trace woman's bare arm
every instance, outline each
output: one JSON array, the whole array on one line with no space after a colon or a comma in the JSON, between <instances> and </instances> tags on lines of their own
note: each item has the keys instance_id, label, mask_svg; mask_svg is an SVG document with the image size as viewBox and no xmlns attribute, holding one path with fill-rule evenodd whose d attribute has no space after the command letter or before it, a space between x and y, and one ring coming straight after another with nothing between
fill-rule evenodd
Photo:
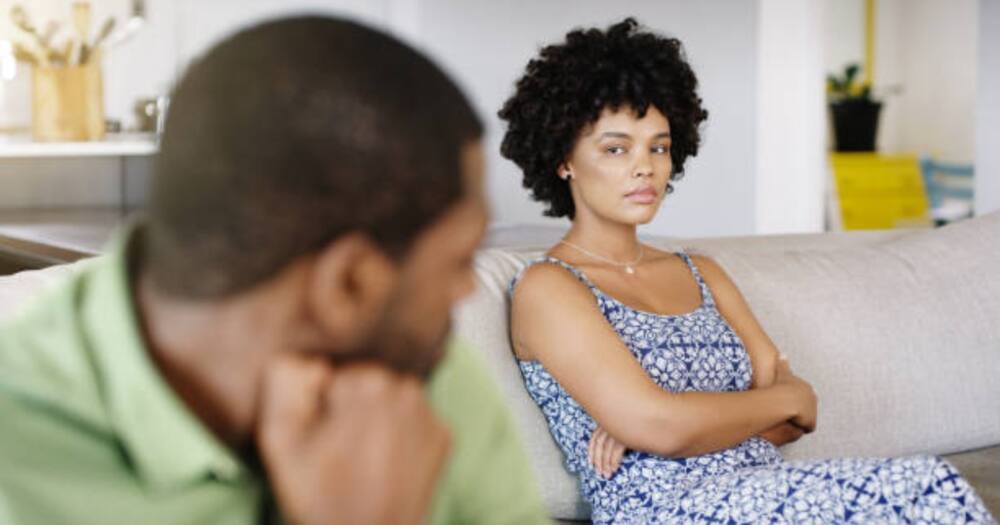
<instances>
[{"instance_id":1,"label":"woman's bare arm","mask_svg":"<svg viewBox=\"0 0 1000 525\"><path fill-rule=\"evenodd\" d=\"M513 343L520 356L538 360L611 436L629 448L669 456L689 456L729 448L784 421L799 417L807 428L815 415L808 412L813 394L810 387L796 378L744 392L698 392L670 393L653 382L630 353L604 318L589 290L570 273L555 265L539 264L526 271L513 296L511 328Z\"/></svg>"},{"instance_id":2,"label":"woman's bare arm","mask_svg":"<svg viewBox=\"0 0 1000 525\"><path fill-rule=\"evenodd\" d=\"M753 374L751 388L765 388L774 384L776 371L781 354L773 342L760 325L740 291L721 267L712 259L702 256L691 256L712 292L719 311L743 342L751 360ZM798 440L804 433L802 429L789 422L782 422L762 432L760 436L779 446Z\"/></svg>"}]
</instances>

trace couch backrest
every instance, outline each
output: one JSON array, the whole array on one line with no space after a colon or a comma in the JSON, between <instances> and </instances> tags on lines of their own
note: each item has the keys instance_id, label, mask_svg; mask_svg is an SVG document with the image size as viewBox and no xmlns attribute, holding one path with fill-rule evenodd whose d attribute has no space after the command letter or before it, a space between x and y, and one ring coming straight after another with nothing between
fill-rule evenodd
<instances>
[{"instance_id":1,"label":"couch backrest","mask_svg":"<svg viewBox=\"0 0 1000 525\"><path fill-rule=\"evenodd\" d=\"M789 459L800 458L907 454L917 452L948 453L1000 443L1000 212L937 230L902 231L687 240L657 240L652 243L670 250L682 249L712 257L728 272L745 296L762 325L781 350L787 354L796 372L812 382L820 399L819 430L782 450ZM554 517L570 519L587 516L575 480L563 468L561 454L550 435L543 417L524 389L509 346L507 286L514 273L543 251L534 238L531 245L482 250L476 261L480 290L456 310L456 331L481 350L512 406L542 486L543 496ZM517 237L507 230L507 243Z\"/></svg>"}]
</instances>

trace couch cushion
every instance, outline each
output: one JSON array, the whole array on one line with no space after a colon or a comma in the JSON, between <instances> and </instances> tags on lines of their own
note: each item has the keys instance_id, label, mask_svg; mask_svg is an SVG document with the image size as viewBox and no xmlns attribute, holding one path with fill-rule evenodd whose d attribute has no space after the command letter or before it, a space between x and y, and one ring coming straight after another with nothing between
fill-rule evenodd
<instances>
[{"instance_id":1,"label":"couch cushion","mask_svg":"<svg viewBox=\"0 0 1000 525\"><path fill-rule=\"evenodd\" d=\"M995 516L1000 516L1000 446L998 446L945 456L963 475L975 489L990 512Z\"/></svg>"},{"instance_id":2,"label":"couch cushion","mask_svg":"<svg viewBox=\"0 0 1000 525\"><path fill-rule=\"evenodd\" d=\"M1000 444L1000 383L995 378L1000 366L1000 245L1000 217L998 213L935 230L878 232L688 240L652 240L653 245L708 255L718 261L740 287L764 328L789 358L797 372L812 382L820 398L819 430L783 450L788 459L843 456L899 455L917 452L946 453ZM575 481L563 468L561 454L550 436L544 419L524 389L509 346L507 285L515 272L541 253L536 242L533 246L497 248L481 251L476 261L480 290L456 310L456 330L482 350L509 401L535 464L545 500L555 518L584 518L588 513Z\"/></svg>"}]
</instances>

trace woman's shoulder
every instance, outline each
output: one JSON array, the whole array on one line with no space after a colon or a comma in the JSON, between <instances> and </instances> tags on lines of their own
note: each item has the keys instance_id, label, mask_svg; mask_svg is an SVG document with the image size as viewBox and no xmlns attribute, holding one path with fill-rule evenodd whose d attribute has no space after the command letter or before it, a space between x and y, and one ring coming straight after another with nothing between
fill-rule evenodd
<instances>
[{"instance_id":1,"label":"woman's shoulder","mask_svg":"<svg viewBox=\"0 0 1000 525\"><path fill-rule=\"evenodd\" d=\"M573 266L554 256L548 254L531 261L517 273L511 282L509 292L514 297L519 297L526 294L530 296L551 297L555 294L560 294L569 290L588 287L589 283L584 275Z\"/></svg>"},{"instance_id":2,"label":"woman's shoulder","mask_svg":"<svg viewBox=\"0 0 1000 525\"><path fill-rule=\"evenodd\" d=\"M682 260L687 259L699 270L705 269L714 274L725 273L721 267L711 256L686 248L679 248L672 250L668 250L655 247L648 244L644 244L647 255L645 259L652 262L678 259Z\"/></svg>"}]
</instances>

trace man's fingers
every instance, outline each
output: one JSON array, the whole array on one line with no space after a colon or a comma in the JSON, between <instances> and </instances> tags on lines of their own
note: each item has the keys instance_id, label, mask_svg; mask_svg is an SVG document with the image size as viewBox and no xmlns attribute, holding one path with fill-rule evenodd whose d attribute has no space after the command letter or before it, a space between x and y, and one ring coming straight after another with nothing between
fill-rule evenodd
<instances>
[{"instance_id":1,"label":"man's fingers","mask_svg":"<svg viewBox=\"0 0 1000 525\"><path fill-rule=\"evenodd\" d=\"M330 379L330 369L327 365L317 360L299 356L283 355L274 358L268 366L263 379L261 406L261 438L267 442L276 438L280 440L282 436L292 436L296 439L306 433L306 429L320 419L323 402L323 394Z\"/></svg>"},{"instance_id":2,"label":"man's fingers","mask_svg":"<svg viewBox=\"0 0 1000 525\"><path fill-rule=\"evenodd\" d=\"M354 364L340 367L333 372L333 379L325 394L326 404L328 415L334 417L341 405L348 405L354 408L359 408L386 395L392 381L391 373L383 368L370 364Z\"/></svg>"}]
</instances>

